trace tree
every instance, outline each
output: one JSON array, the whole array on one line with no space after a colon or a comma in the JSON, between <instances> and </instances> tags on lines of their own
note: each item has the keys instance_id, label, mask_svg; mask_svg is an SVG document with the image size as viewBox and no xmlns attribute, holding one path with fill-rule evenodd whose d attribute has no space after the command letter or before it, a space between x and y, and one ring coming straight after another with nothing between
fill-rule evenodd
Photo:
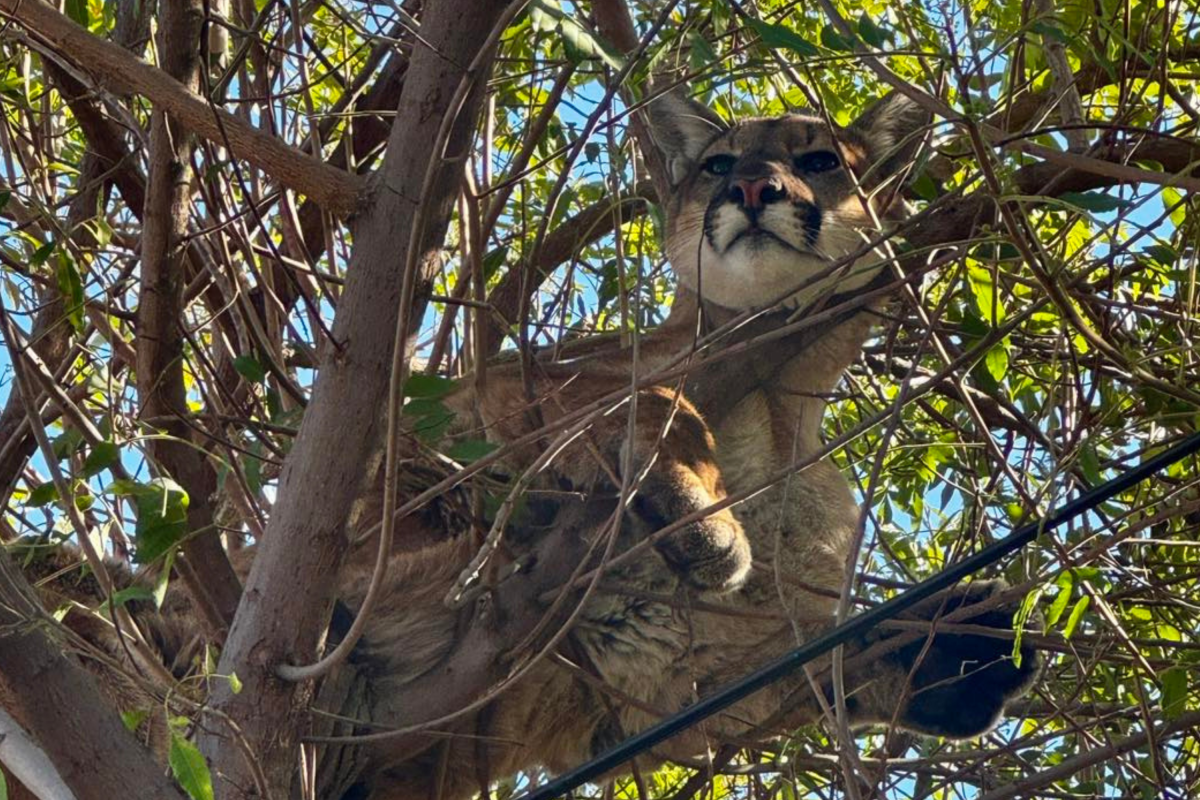
<instances>
[{"instance_id":1,"label":"tree","mask_svg":"<svg viewBox=\"0 0 1200 800\"><path fill-rule=\"evenodd\" d=\"M1147 456L1197 424L1197 187L1197 9L1192 4L1040 2L966 6L759 2L421 3L310 2L67 0L61 12L39 0L0 0L1 129L0 234L7 400L0 418L0 491L5 539L36 533L84 546L118 625L122 612L97 555L165 564L223 650L197 661L217 713L197 729L182 719L171 740L174 775L192 797L205 796L209 768L224 794L266 789L283 796L292 783L314 683L276 678L279 663L312 663L321 649L335 599L329 575L347 558L346 525L384 432L389 385L417 394L423 377L459 378L497 352L614 331L622 344L662 322L677 292L658 241L664 173L632 108L677 80L728 118L810 107L842 124L891 86L939 116L930 156L909 190L918 215L901 236L929 273L900 290L885 329L867 347L826 420L836 459L855 479L868 513L855 601L870 604ZM711 762L677 765L617 787L641 797L740 792L893 797L1190 796L1198 781L1194 671L1200 494L1193 460L1028 550L1004 570L1024 604L1012 632L1056 655L1023 717L980 742L954 744L865 732L845 763L832 736L814 729L722 749ZM64 761L77 739L55 743L48 704L30 702L56 678L77 698L93 694L13 571L5 569L6 625L39 619L32 635L52 679L28 668L33 646L0 658L0 699L79 798L107 793ZM133 738L109 735L96 774L128 777L150 763ZM405 441L408 465L439 450L437 403L428 403L425 441ZM242 588L228 554L258 541L256 564ZM412 467L398 477L413 494L426 487Z\"/></svg>"}]
</instances>

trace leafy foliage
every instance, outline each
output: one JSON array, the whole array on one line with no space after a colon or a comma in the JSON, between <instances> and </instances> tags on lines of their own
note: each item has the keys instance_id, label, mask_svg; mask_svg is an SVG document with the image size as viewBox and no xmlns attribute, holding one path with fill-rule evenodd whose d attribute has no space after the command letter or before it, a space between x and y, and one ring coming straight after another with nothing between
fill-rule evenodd
<instances>
[{"instance_id":1,"label":"leafy foliage","mask_svg":"<svg viewBox=\"0 0 1200 800\"><path fill-rule=\"evenodd\" d=\"M1200 424L1198 213L1195 179L1200 21L1196 4L1136 0L933 3L679 2L611 101L603 98L627 56L593 24L595 3L536 1L510 23L488 83L490 109L468 163L476 189L465 194L431 284L403 412L413 472L483 459L494 450L478 433L452 441L446 395L479 364L479 341L490 331L491 350L526 344L548 348L602 332L630 339L663 323L676 288L662 255L663 213L636 153L627 109L647 97L651 73L676 75L727 119L812 108L843 125L886 90L879 67L954 111L932 131L929 153L906 192L917 213L961 195L987 198L979 224L935 254L937 270L886 310L887 321L844 383L825 421L830 436L858 432L834 457L870 508L856 600L869 605L1136 463ZM103 95L125 160L96 157L90 118L99 97L69 86L27 38L0 38L0 277L5 311L45 361L46 376L63 391L44 412L87 530L111 555L148 565L171 556L186 538L216 531L250 542L271 514L277 481L312 392L314 366L338 346L329 333L346 276L353 233L214 143L196 152L180 332L185 425L145 417L137 383L140 237L143 214L128 192L146 168L150 105L144 98ZM824 729L793 731L717 760L711 781L695 784L704 764L673 765L615 786L615 797L671 798L685 785L721 796L988 798L997 787L1022 781L1017 797L1186 797L1200 792L1196 673L1200 641L1200 488L1195 460L1125 494L1055 538L1046 536L1003 569L1025 601L1013 632L1054 654L1039 691L1020 716L980 741L950 743L867 730L855 736L862 768L842 769L836 739ZM285 3L241 4L262 18L234 19L233 46L214 62L205 92L215 103L296 146L362 172L376 168L396 103L373 107L370 88L401 80L416 23L390 3L326 0L301 5L302 37ZM5 498L2 535L73 533L42 453L26 465L34 447L5 357L0 355L0 496ZM1091 149L1067 171L1063 83L1053 74L1057 47L1069 66ZM187 486L151 457L151 443L167 440L201 450L213 485ZM193 799L213 796L207 767L181 729L171 735L170 769ZM117 17L154 4L66 0L64 13L99 36L117 37ZM629 2L638 33L648 32L665 4ZM1118 742L1168 721L1188 723L1118 753ZM587 142L577 141L594 113L599 124ZM194 530L193 505L210 516ZM481 477L481 493L504 492Z\"/></svg>"}]
</instances>

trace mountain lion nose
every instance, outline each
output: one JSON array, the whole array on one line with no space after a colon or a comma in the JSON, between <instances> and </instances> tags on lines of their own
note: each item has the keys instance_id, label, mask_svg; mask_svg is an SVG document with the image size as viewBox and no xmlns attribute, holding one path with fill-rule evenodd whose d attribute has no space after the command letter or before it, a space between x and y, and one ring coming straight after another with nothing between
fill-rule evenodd
<instances>
[{"instance_id":1,"label":"mountain lion nose","mask_svg":"<svg viewBox=\"0 0 1200 800\"><path fill-rule=\"evenodd\" d=\"M744 210L759 210L769 204L774 203L785 198L781 181L777 176L751 179L739 179L734 181L729 191L729 199Z\"/></svg>"}]
</instances>

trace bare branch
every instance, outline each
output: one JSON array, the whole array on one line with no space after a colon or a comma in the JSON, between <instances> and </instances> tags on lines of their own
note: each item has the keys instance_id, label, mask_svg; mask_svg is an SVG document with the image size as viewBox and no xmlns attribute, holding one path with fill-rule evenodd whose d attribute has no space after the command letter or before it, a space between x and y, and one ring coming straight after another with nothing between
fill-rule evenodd
<instances>
[{"instance_id":1,"label":"bare branch","mask_svg":"<svg viewBox=\"0 0 1200 800\"><path fill-rule=\"evenodd\" d=\"M598 240L612 232L615 219L611 200L604 199L582 210L546 236L536 263L526 262L510 270L490 293L489 302L500 318L511 324L517 322L519 310L538 290L547 276L588 244ZM622 211L626 219L634 219L646 211L646 199L653 200L656 196L652 185L645 183L638 186L632 203ZM510 329L501 326L497 320L490 318L487 345L488 354L493 355L499 351ZM523 290L527 297L521 298Z\"/></svg>"},{"instance_id":2,"label":"bare branch","mask_svg":"<svg viewBox=\"0 0 1200 800\"><path fill-rule=\"evenodd\" d=\"M216 475L203 453L190 444L191 430L183 420L188 414L184 372L184 290L186 281L182 241L187 232L191 194L191 157L194 140L158 106L151 117L149 176L143 218L141 284L136 345L138 386L142 417L174 421L163 425L169 438L150 441L150 452L158 467L175 479L189 494L188 529L191 534L182 547L191 568L182 573L212 638L219 641L233 618L240 596L240 585L214 527L210 496L216 488ZM199 85L201 64L199 45L204 10L202 0L173 0L160 5L158 37L166 72L192 90Z\"/></svg>"},{"instance_id":3,"label":"bare branch","mask_svg":"<svg viewBox=\"0 0 1200 800\"><path fill-rule=\"evenodd\" d=\"M53 764L40 747L7 712L0 708L0 764L15 778L42 800L75 800L75 795L62 780ZM10 796L16 787L9 787Z\"/></svg>"},{"instance_id":4,"label":"bare branch","mask_svg":"<svg viewBox=\"0 0 1200 800\"><path fill-rule=\"evenodd\" d=\"M1065 759L1056 766L1028 776L981 796L980 800L1010 800L1024 796L1058 780L1068 778L1091 766L1107 762L1145 745L1153 735L1153 741L1160 742L1173 734L1200 726L1200 711L1189 711L1172 720L1102 746L1089 749L1079 754Z\"/></svg>"},{"instance_id":5,"label":"bare branch","mask_svg":"<svg viewBox=\"0 0 1200 800\"><path fill-rule=\"evenodd\" d=\"M191 131L218 144L228 144L233 155L261 169L284 186L309 197L330 212L339 215L350 215L357 209L363 179L325 164L317 158L289 147L279 139L212 105L164 72L149 65L115 45L92 35L47 4L30 0L0 0L0 14L22 25L51 46L57 55L70 59L74 67L93 76L97 84L144 95Z\"/></svg>"}]
</instances>

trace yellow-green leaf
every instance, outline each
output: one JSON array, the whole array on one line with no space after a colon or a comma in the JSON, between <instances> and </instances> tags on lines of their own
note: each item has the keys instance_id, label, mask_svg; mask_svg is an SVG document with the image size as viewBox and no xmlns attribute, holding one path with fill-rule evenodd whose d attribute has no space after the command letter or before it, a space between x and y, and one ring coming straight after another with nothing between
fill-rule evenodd
<instances>
[{"instance_id":1,"label":"yellow-green leaf","mask_svg":"<svg viewBox=\"0 0 1200 800\"><path fill-rule=\"evenodd\" d=\"M194 745L179 734L173 733L168 758L170 768L176 780L192 800L213 800L214 795L210 772L204 757Z\"/></svg>"},{"instance_id":2,"label":"yellow-green leaf","mask_svg":"<svg viewBox=\"0 0 1200 800\"><path fill-rule=\"evenodd\" d=\"M1063 628L1062 632L1064 639L1070 639L1088 607L1090 603L1090 598L1087 594L1077 600L1072 609Z\"/></svg>"}]
</instances>

